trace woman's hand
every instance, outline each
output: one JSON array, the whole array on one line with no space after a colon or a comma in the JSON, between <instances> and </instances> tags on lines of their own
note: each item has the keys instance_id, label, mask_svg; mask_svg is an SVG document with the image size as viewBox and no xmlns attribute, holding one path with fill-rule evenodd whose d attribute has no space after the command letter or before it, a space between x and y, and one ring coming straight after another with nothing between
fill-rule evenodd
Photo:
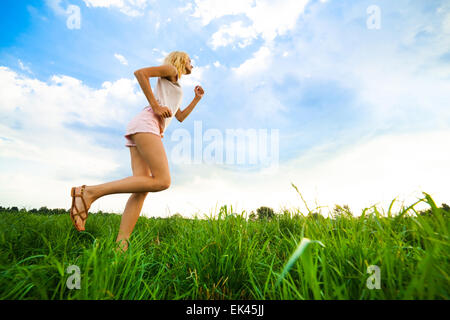
<instances>
[{"instance_id":1,"label":"woman's hand","mask_svg":"<svg viewBox=\"0 0 450 320\"><path fill-rule=\"evenodd\" d=\"M197 86L194 88L195 96L201 98L202 98L203 94L204 96L204 91L202 87L198 85L199 86Z\"/></svg>"},{"instance_id":2,"label":"woman's hand","mask_svg":"<svg viewBox=\"0 0 450 320\"><path fill-rule=\"evenodd\" d=\"M162 118L167 118L172 116L172 112L171 111L168 107L164 106L161 106L159 101L157 101L157 104L152 106L151 106L155 114L156 114Z\"/></svg>"}]
</instances>

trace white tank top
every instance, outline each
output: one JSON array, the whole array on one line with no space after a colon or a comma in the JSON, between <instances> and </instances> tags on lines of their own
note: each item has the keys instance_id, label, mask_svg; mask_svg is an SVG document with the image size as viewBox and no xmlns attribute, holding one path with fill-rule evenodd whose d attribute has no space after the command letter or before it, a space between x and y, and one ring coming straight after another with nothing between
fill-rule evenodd
<instances>
[{"instance_id":1,"label":"white tank top","mask_svg":"<svg viewBox=\"0 0 450 320\"><path fill-rule=\"evenodd\" d=\"M164 132L174 117L181 104L182 100L183 92L181 86L178 81L174 83L164 78L158 77L155 94L155 97L161 106L165 106L169 108L172 113L172 117L167 118L163 118L162 127L162 132Z\"/></svg>"}]
</instances>

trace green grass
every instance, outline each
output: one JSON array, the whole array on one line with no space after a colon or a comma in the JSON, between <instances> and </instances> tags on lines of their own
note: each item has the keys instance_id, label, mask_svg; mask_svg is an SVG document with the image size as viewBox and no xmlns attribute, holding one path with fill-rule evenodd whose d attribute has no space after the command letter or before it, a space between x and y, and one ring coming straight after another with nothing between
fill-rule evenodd
<instances>
[{"instance_id":1,"label":"green grass","mask_svg":"<svg viewBox=\"0 0 450 320\"><path fill-rule=\"evenodd\" d=\"M68 214L47 214L31 213L24 210L13 212L6 210L0 211L0 299L259 299L449 299L449 212L437 207L427 193L422 201L430 205L430 214L419 214L412 205L395 214L391 212L391 206L386 216L380 214L376 206L364 211L361 216L355 217L344 213L326 218L316 214L304 215L300 213L286 210L269 220L250 220L222 207L218 217L206 219L160 218L139 218L132 236L129 250L125 255L116 254L113 250L121 216L113 214L90 214L85 231L80 233L73 228ZM70 274L65 271L69 265L77 265L81 271L81 288L69 290L66 284ZM369 276L367 269L369 265L377 265L381 271L381 289L368 289L366 283Z\"/></svg>"}]
</instances>

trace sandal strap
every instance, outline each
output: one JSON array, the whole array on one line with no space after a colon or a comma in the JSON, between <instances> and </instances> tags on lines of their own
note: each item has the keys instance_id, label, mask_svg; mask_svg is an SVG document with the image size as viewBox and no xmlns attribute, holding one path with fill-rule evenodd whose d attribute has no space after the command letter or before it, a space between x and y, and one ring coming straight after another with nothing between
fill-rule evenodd
<instances>
[{"instance_id":1,"label":"sandal strap","mask_svg":"<svg viewBox=\"0 0 450 320\"><path fill-rule=\"evenodd\" d=\"M80 217L83 221L87 219L88 217L88 211L86 203L83 196L86 185L82 185L81 189L79 194L76 194L76 192L72 198L72 208L75 209L76 209L77 213L73 213L73 209L72 212L72 216L80 216ZM81 212L77 207L75 203L75 197L80 197L82 201L84 208L83 212L82 210ZM85 217L84 219L82 215L81 217L81 213L86 213Z\"/></svg>"},{"instance_id":2,"label":"sandal strap","mask_svg":"<svg viewBox=\"0 0 450 320\"><path fill-rule=\"evenodd\" d=\"M83 221L87 219L87 214L86 217L84 217L80 214L83 213L85 213L85 211L80 211L82 212L72 213L72 217L79 216L80 216L80 217Z\"/></svg>"}]
</instances>

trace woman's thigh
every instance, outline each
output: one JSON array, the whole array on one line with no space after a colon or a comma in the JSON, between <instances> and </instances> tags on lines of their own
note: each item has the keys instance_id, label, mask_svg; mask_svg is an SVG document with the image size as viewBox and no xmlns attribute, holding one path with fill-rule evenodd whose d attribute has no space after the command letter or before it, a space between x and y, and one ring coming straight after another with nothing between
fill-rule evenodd
<instances>
[{"instance_id":1,"label":"woman's thigh","mask_svg":"<svg viewBox=\"0 0 450 320\"><path fill-rule=\"evenodd\" d=\"M130 148L129 146L131 159L131 164L133 175L134 176L151 176L152 174L150 169L147 163L135 146L131 146Z\"/></svg>"},{"instance_id":2,"label":"woman's thigh","mask_svg":"<svg viewBox=\"0 0 450 320\"><path fill-rule=\"evenodd\" d=\"M140 156L142 161L139 162L138 166L143 164L145 162L152 176L159 179L166 181L170 184L170 175L167 157L161 138L157 135L150 133L137 133L132 136L132 139L136 145L136 149Z\"/></svg>"}]
</instances>

